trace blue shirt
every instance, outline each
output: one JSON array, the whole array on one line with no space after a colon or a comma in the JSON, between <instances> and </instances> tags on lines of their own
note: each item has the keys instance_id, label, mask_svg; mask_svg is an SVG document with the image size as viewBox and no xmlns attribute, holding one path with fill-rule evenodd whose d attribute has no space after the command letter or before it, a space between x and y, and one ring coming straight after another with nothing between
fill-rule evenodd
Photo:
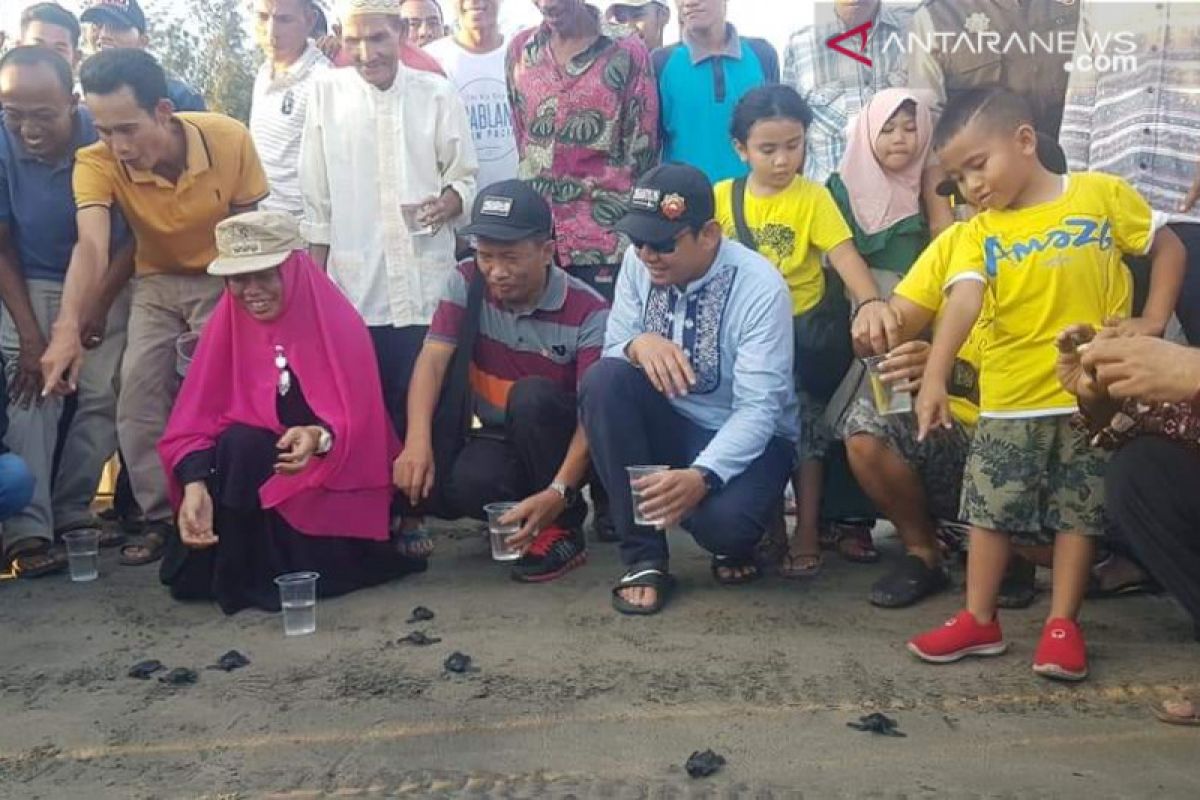
<instances>
[{"instance_id":1,"label":"blue shirt","mask_svg":"<svg viewBox=\"0 0 1200 800\"><path fill-rule=\"evenodd\" d=\"M657 333L679 344L689 359L698 381L687 395L669 400L676 411L695 424L716 433L693 463L711 470L727 483L739 475L764 452L772 436L798 440L798 406L793 377L792 305L787 285L777 269L765 258L736 242L725 239L709 272L684 288L653 286L647 269L633 248L627 250L618 279L606 334L604 357L626 358L625 348L634 338L645 333Z\"/></svg>"},{"instance_id":2,"label":"blue shirt","mask_svg":"<svg viewBox=\"0 0 1200 800\"><path fill-rule=\"evenodd\" d=\"M200 93L182 80L168 74L167 79L167 87L168 97L172 102L177 112L204 112L208 111L205 101Z\"/></svg>"},{"instance_id":3,"label":"blue shirt","mask_svg":"<svg viewBox=\"0 0 1200 800\"><path fill-rule=\"evenodd\" d=\"M735 107L744 95L754 88L779 81L780 74L778 56L767 41L740 38L733 26L729 26L729 35L724 52L707 56L697 53L687 41L655 52L654 63L658 71L664 148L663 161L691 164L702 170L714 184L723 180L747 176L749 170L736 153L732 143L731 124Z\"/></svg>"},{"instance_id":4,"label":"blue shirt","mask_svg":"<svg viewBox=\"0 0 1200 800\"><path fill-rule=\"evenodd\" d=\"M0 223L8 226L23 276L27 279L41 279L63 282L77 238L76 215L77 211L72 185L72 176L76 151L99 140L89 112L80 105L75 116L75 134L68 154L56 163L43 162L28 154L23 145L4 123L3 111L0 111ZM113 252L128 240L128 230L120 215L114 213L111 244Z\"/></svg>"}]
</instances>

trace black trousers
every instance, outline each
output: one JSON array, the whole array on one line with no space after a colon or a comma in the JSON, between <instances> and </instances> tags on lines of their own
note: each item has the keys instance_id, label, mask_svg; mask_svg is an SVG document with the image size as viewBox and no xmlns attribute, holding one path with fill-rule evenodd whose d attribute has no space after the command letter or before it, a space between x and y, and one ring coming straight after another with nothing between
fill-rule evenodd
<instances>
[{"instance_id":1,"label":"black trousers","mask_svg":"<svg viewBox=\"0 0 1200 800\"><path fill-rule=\"evenodd\" d=\"M422 348L428 328L424 326L393 327L389 326L375 326L369 328L376 355L386 409L401 440L405 439L407 428L407 395L415 364Z\"/></svg>"},{"instance_id":2,"label":"black trousers","mask_svg":"<svg viewBox=\"0 0 1200 800\"><path fill-rule=\"evenodd\" d=\"M1200 491L1200 452L1164 438L1147 436L1133 440L1115 454L1106 471L1106 505L1109 518L1142 564L1183 606L1192 617L1200 637Z\"/></svg>"}]
</instances>

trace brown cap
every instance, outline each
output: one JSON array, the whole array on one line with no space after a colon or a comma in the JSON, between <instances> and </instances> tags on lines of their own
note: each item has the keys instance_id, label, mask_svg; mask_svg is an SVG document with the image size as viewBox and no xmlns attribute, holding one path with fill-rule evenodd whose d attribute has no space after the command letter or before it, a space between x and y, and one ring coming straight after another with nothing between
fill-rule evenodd
<instances>
[{"instance_id":1,"label":"brown cap","mask_svg":"<svg viewBox=\"0 0 1200 800\"><path fill-rule=\"evenodd\" d=\"M304 248L306 244L300 234L298 223L294 216L283 212L255 211L231 217L219 223L214 230L219 257L209 265L207 272L211 275L225 277L269 270L282 264L293 251Z\"/></svg>"}]
</instances>

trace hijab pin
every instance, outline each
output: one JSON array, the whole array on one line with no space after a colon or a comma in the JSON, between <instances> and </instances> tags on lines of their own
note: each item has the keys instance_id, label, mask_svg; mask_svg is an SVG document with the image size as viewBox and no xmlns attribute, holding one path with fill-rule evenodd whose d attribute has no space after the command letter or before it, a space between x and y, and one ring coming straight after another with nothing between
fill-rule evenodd
<instances>
[{"instance_id":1,"label":"hijab pin","mask_svg":"<svg viewBox=\"0 0 1200 800\"><path fill-rule=\"evenodd\" d=\"M279 373L277 389L280 396L286 396L291 387L291 376L288 370L289 363L282 347L283 346L275 345L275 353L274 364Z\"/></svg>"}]
</instances>

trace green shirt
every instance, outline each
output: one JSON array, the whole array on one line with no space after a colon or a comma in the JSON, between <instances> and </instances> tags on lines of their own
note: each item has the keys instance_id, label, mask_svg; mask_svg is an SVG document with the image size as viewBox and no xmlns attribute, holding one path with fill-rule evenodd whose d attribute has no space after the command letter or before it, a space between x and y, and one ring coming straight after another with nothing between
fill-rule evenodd
<instances>
[{"instance_id":1,"label":"green shirt","mask_svg":"<svg viewBox=\"0 0 1200 800\"><path fill-rule=\"evenodd\" d=\"M834 172L827 181L827 186L842 214L851 229L855 247L871 268L905 275L930 241L928 225L920 213L901 220L885 230L869 235L864 233L854 217L847 189L838 173Z\"/></svg>"}]
</instances>

